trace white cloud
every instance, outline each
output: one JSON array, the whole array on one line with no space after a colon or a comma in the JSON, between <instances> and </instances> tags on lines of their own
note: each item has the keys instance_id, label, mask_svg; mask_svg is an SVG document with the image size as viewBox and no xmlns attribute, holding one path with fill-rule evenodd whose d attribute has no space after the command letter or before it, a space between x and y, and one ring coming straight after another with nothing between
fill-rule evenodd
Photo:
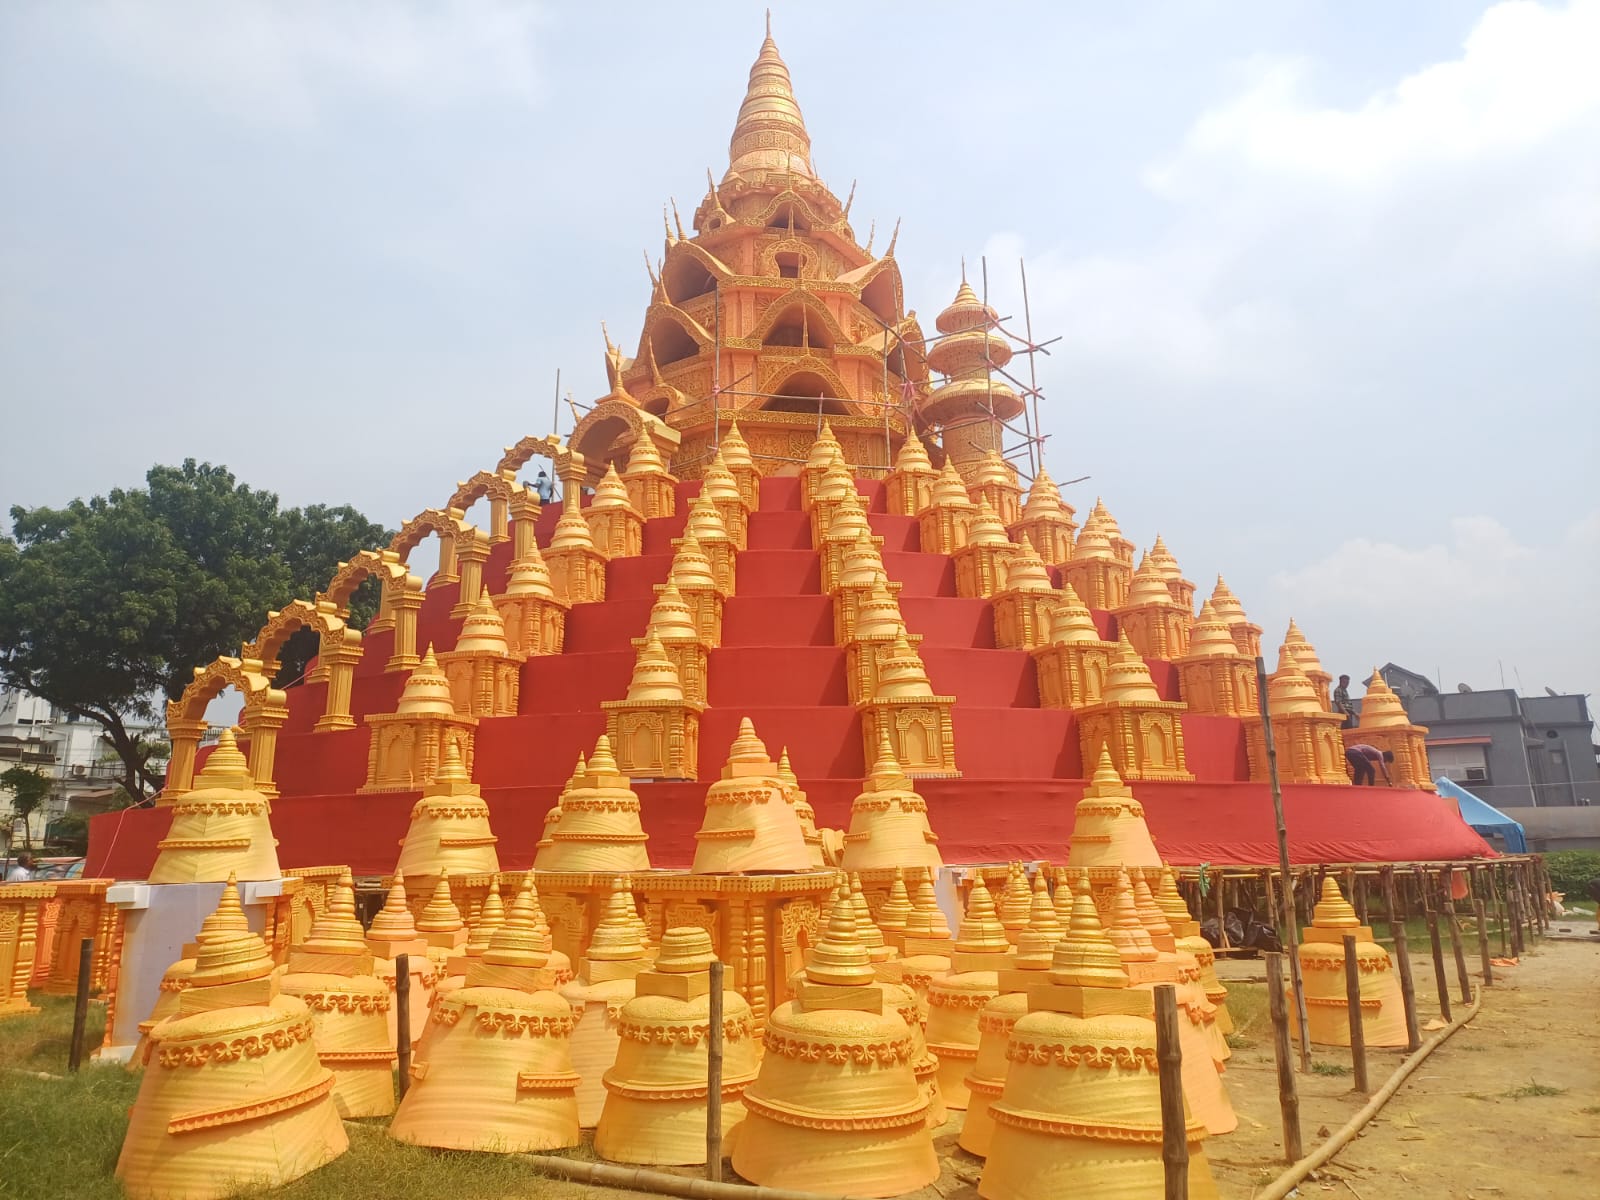
<instances>
[{"instance_id":1,"label":"white cloud","mask_svg":"<svg viewBox=\"0 0 1600 1200\"><path fill-rule=\"evenodd\" d=\"M1324 659L1367 668L1366 660L1395 658L1429 674L1442 667L1449 685L1463 681L1479 687L1496 685L1498 665L1529 670L1526 687L1554 686L1585 691L1600 675L1600 633L1593 599L1600 590L1600 510L1555 531L1555 539L1536 546L1522 542L1493 516L1469 516L1452 521L1448 539L1423 546L1373 538L1351 538L1320 559L1276 574L1272 579L1272 609L1294 614L1324 654Z\"/></svg>"},{"instance_id":2,"label":"white cloud","mask_svg":"<svg viewBox=\"0 0 1600 1200\"><path fill-rule=\"evenodd\" d=\"M333 92L366 92L423 107L443 106L484 98L532 102L541 94L533 38L543 16L532 0L386 0L380 4L347 0L318 0L314 3L278 3L273 0L182 0L156 5L129 0L107 0L81 10L78 18L111 56L133 68L197 93L203 102L265 124L297 124L310 121Z\"/></svg>"}]
</instances>

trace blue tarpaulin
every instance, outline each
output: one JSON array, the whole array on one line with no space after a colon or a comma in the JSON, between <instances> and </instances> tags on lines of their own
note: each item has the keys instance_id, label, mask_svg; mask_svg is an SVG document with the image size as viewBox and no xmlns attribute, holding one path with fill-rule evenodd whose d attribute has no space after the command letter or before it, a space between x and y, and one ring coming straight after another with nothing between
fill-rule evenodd
<instances>
[{"instance_id":1,"label":"blue tarpaulin","mask_svg":"<svg viewBox=\"0 0 1600 1200\"><path fill-rule=\"evenodd\" d=\"M1507 851L1511 853L1527 853L1527 846L1524 829L1522 825L1447 778L1441 777L1435 781L1439 794L1456 802L1463 821L1485 838L1496 833L1504 839Z\"/></svg>"}]
</instances>

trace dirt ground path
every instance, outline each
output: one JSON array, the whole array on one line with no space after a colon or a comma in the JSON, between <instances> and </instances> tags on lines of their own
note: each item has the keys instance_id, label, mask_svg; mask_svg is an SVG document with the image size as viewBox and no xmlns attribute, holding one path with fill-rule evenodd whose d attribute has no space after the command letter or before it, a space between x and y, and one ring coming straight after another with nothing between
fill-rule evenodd
<instances>
[{"instance_id":1,"label":"dirt ground path","mask_svg":"<svg viewBox=\"0 0 1600 1200\"><path fill-rule=\"evenodd\" d=\"M1347 1196L1355 1200L1414 1200L1418 1197L1484 1200L1593 1196L1600 1176L1600 1005L1600 938L1584 937L1581 924L1577 936L1544 940L1516 966L1498 970L1481 1012L1423 1062L1375 1119L1316 1178L1301 1185L1299 1196ZM1236 1053L1226 1078L1242 1122L1237 1133L1206 1142L1224 1200L1245 1200L1278 1173L1281 1130L1268 1029L1257 1027L1256 1045ZM1347 1076L1300 1075L1304 1145L1309 1152L1362 1105ZM1415 957L1419 1011L1424 1022L1438 1014L1431 960ZM1400 1050L1373 1053L1369 1066L1372 1088L1380 1088L1404 1056ZM1348 1051L1318 1050L1317 1058L1331 1069L1349 1062Z\"/></svg>"}]
</instances>

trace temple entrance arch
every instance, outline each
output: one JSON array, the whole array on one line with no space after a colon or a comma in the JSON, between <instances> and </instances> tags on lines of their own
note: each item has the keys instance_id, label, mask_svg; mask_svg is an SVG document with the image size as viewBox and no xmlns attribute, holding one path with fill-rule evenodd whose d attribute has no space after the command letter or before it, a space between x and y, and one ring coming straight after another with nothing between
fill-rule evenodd
<instances>
[{"instance_id":1,"label":"temple entrance arch","mask_svg":"<svg viewBox=\"0 0 1600 1200\"><path fill-rule=\"evenodd\" d=\"M639 408L621 401L605 400L598 404L577 423L569 443L580 452L579 458L585 465L585 482L591 485L599 481L608 465L616 465L619 471L624 470L633 445L642 433L648 432L665 461L670 463L680 444L680 435L656 416Z\"/></svg>"},{"instance_id":2,"label":"temple entrance arch","mask_svg":"<svg viewBox=\"0 0 1600 1200\"><path fill-rule=\"evenodd\" d=\"M491 545L510 540L509 525L517 499L530 494L530 490L517 482L515 472L481 470L466 481L460 482L448 502L446 511L459 511L464 514L480 500L487 498L489 502L488 540ZM537 515L537 497L534 496L534 515Z\"/></svg>"},{"instance_id":3,"label":"temple entrance arch","mask_svg":"<svg viewBox=\"0 0 1600 1200\"><path fill-rule=\"evenodd\" d=\"M272 686L260 660L220 656L207 666L194 668L194 677L178 700L167 702L167 730L172 749L166 782L158 801L168 802L192 791L195 765L200 741L208 726L206 711L211 702L230 686L239 691L243 704L239 722L243 738L248 740L248 761L256 789L270 797L278 795L273 776L277 734L288 716L286 693Z\"/></svg>"},{"instance_id":4,"label":"temple entrance arch","mask_svg":"<svg viewBox=\"0 0 1600 1200\"><path fill-rule=\"evenodd\" d=\"M410 573L394 550L362 550L350 560L340 564L326 590L318 595L317 602L331 604L335 615L348 624L350 617L350 601L359 587L370 578L379 579L382 592L378 614L367 626L367 635L392 630L394 635L391 656L385 667L385 671L410 670L421 661L416 649L417 614L423 602L423 581Z\"/></svg>"}]
</instances>

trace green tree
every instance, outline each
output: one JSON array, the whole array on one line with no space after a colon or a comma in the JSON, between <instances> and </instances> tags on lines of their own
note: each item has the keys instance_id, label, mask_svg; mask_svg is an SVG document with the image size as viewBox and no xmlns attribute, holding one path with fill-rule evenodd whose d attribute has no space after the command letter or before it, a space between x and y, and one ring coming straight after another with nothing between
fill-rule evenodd
<instances>
[{"instance_id":1,"label":"green tree","mask_svg":"<svg viewBox=\"0 0 1600 1200\"><path fill-rule=\"evenodd\" d=\"M100 725L123 767L122 787L140 801L157 791L162 781L153 763L157 743L144 742L127 729L128 720L161 720L163 699L176 699L191 680L193 668L237 649L257 633L268 611L324 587L338 564L361 549L385 544L390 534L348 506L281 510L276 495L240 484L226 468L187 460L179 467L157 466L148 471L145 488L121 489L58 509L12 507L13 539L0 538L0 680ZM286 648L282 681L297 679L315 642Z\"/></svg>"},{"instance_id":2,"label":"green tree","mask_svg":"<svg viewBox=\"0 0 1600 1200\"><path fill-rule=\"evenodd\" d=\"M49 796L51 784L48 778L33 769L21 766L14 766L0 774L0 784L11 793L10 808L14 818L22 819L24 827L24 846L31 848L31 818Z\"/></svg>"}]
</instances>

